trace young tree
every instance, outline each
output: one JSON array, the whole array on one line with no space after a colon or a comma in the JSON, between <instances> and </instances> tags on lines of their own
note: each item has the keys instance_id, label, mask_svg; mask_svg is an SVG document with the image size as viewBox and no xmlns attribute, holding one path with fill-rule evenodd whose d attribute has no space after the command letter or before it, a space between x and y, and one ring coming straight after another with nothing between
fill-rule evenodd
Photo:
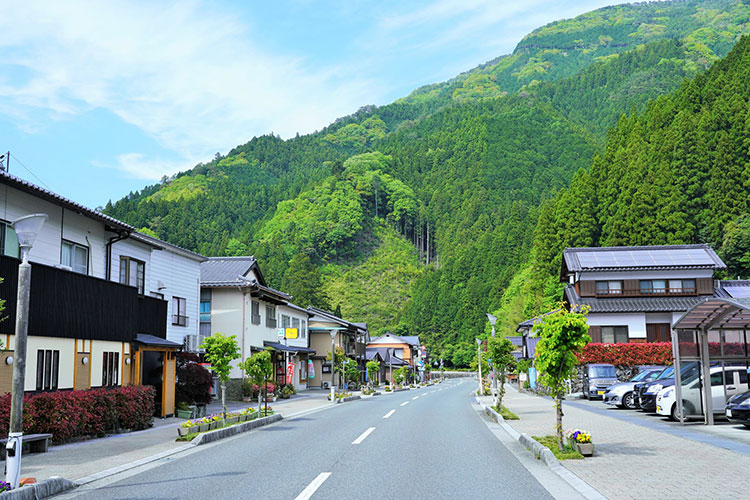
<instances>
[{"instance_id":1,"label":"young tree","mask_svg":"<svg viewBox=\"0 0 750 500\"><path fill-rule=\"evenodd\" d=\"M514 349L513 344L506 338L490 338L488 342L488 355L497 371L498 375L498 381L499 385L496 403L497 410L499 411L501 407L504 394L504 384L506 380L507 373L511 371L515 368L515 359L512 353Z\"/></svg>"},{"instance_id":2,"label":"young tree","mask_svg":"<svg viewBox=\"0 0 750 500\"><path fill-rule=\"evenodd\" d=\"M241 364L241 368L245 373L253 384L258 386L258 411L260 415L262 401L267 381L273 374L273 369L270 352L267 350L256 353L249 357Z\"/></svg>"},{"instance_id":3,"label":"young tree","mask_svg":"<svg viewBox=\"0 0 750 500\"><path fill-rule=\"evenodd\" d=\"M226 383L229 379L231 368L231 362L240 357L240 354L235 335L226 336L222 333L218 332L210 337L205 338L200 347L206 351L205 358L210 364L210 369L217 374L220 381L222 405L225 420L227 411L225 400Z\"/></svg>"},{"instance_id":4,"label":"young tree","mask_svg":"<svg viewBox=\"0 0 750 500\"><path fill-rule=\"evenodd\" d=\"M564 451L562 423L562 399L566 390L566 382L574 376L577 359L576 356L591 339L587 333L589 328L586 320L587 308L580 312L571 312L561 306L558 310L544 317L543 321L537 326L537 334L540 339L536 347L536 359L535 364L540 373L539 381L550 388L555 398L556 418L555 426L559 450Z\"/></svg>"},{"instance_id":5,"label":"young tree","mask_svg":"<svg viewBox=\"0 0 750 500\"><path fill-rule=\"evenodd\" d=\"M380 362L373 360L367 362L366 367L369 385L372 387L373 386L373 382L378 376L380 368Z\"/></svg>"},{"instance_id":6,"label":"young tree","mask_svg":"<svg viewBox=\"0 0 750 500\"><path fill-rule=\"evenodd\" d=\"M343 382L343 376L344 364L348 358L345 354L343 347L337 346L335 348L334 373L339 373L339 383L342 384ZM331 361L331 354L329 351L327 354L327 360Z\"/></svg>"},{"instance_id":7,"label":"young tree","mask_svg":"<svg viewBox=\"0 0 750 500\"><path fill-rule=\"evenodd\" d=\"M344 375L346 382L351 383L358 382L360 378L360 374L357 363L356 361L350 358L347 358L344 363Z\"/></svg>"},{"instance_id":8,"label":"young tree","mask_svg":"<svg viewBox=\"0 0 750 500\"><path fill-rule=\"evenodd\" d=\"M394 371L393 377L395 385L401 385L404 381L406 379L407 373L408 368L404 366Z\"/></svg>"}]
</instances>

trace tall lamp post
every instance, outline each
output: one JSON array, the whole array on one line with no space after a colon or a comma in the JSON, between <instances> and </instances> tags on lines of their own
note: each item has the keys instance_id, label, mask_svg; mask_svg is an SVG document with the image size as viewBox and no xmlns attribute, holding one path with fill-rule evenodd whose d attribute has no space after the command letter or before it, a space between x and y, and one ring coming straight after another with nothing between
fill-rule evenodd
<instances>
[{"instance_id":1,"label":"tall lamp post","mask_svg":"<svg viewBox=\"0 0 750 500\"><path fill-rule=\"evenodd\" d=\"M335 403L335 387L334 383L335 363L335 338L338 330L330 330L331 340L331 393L330 395L332 403Z\"/></svg>"},{"instance_id":2,"label":"tall lamp post","mask_svg":"<svg viewBox=\"0 0 750 500\"><path fill-rule=\"evenodd\" d=\"M492 362L492 367L493 389L494 403L496 407L498 403L497 371L496 370L496 362ZM494 339L496 335L495 330L495 326L497 319L497 317L487 312L487 317L491 325L491 334Z\"/></svg>"},{"instance_id":3,"label":"tall lamp post","mask_svg":"<svg viewBox=\"0 0 750 500\"><path fill-rule=\"evenodd\" d=\"M482 377L481 358L481 339L476 338L478 353L478 395L481 396L483 395Z\"/></svg>"},{"instance_id":4,"label":"tall lamp post","mask_svg":"<svg viewBox=\"0 0 750 500\"><path fill-rule=\"evenodd\" d=\"M28 260L28 255L38 234L48 217L46 214L32 214L17 219L11 224L18 238L22 261L18 271L14 357L10 419L8 441L6 447L6 480L14 490L19 487L21 464L23 425L22 419L24 394L29 305L31 278L31 266Z\"/></svg>"}]
</instances>

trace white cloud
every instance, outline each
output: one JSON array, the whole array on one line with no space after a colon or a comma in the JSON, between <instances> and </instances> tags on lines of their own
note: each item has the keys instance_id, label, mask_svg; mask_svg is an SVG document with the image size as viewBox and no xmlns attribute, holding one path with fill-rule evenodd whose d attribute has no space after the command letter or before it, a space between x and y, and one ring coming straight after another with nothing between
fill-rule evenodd
<instances>
[{"instance_id":1,"label":"white cloud","mask_svg":"<svg viewBox=\"0 0 750 500\"><path fill-rule=\"evenodd\" d=\"M153 181L159 180L164 176L169 176L178 172L187 170L195 165L199 160L174 161L157 158L151 158L139 153L132 152L118 155L114 165L96 161L92 162L93 166L100 168L113 168L121 171L131 178Z\"/></svg>"},{"instance_id":2,"label":"white cloud","mask_svg":"<svg viewBox=\"0 0 750 500\"><path fill-rule=\"evenodd\" d=\"M24 70L25 78L0 76L0 101L25 130L35 130L49 119L63 119L97 108L106 109L155 138L162 146L187 158L206 158L214 152L225 150L245 141L252 136L273 131L284 136L311 131L378 98L379 93L368 79L341 78L342 67L310 68L300 57L270 53L258 46L248 28L237 21L232 12L217 10L213 5L182 1L171 3L78 1L74 2L3 2L0 19L1 45L5 63ZM169 165L160 165L132 153L118 157L118 165L130 174L153 178L155 170L169 170Z\"/></svg>"}]
</instances>

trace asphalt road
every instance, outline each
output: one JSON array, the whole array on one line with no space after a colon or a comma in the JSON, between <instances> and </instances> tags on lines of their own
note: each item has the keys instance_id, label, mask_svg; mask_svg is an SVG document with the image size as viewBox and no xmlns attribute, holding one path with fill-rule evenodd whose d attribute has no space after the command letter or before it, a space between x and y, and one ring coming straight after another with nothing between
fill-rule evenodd
<instances>
[{"instance_id":1,"label":"asphalt road","mask_svg":"<svg viewBox=\"0 0 750 500\"><path fill-rule=\"evenodd\" d=\"M458 379L434 386L356 401L288 420L239 436L203 446L83 487L57 498L104 499L244 498L263 499L534 499L552 498L547 491L489 430L470 404L471 381Z\"/></svg>"}]
</instances>

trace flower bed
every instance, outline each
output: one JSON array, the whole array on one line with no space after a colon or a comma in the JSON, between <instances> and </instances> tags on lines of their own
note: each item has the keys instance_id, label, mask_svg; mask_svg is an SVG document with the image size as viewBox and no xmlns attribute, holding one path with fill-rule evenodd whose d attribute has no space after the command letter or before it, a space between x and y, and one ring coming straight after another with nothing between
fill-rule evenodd
<instances>
[{"instance_id":1,"label":"flower bed","mask_svg":"<svg viewBox=\"0 0 750 500\"><path fill-rule=\"evenodd\" d=\"M608 364L633 366L638 365L669 365L673 364L672 344L668 342L658 343L620 343L616 344L590 343L585 346L582 353L577 356L579 364L604 363Z\"/></svg>"},{"instance_id":2,"label":"flower bed","mask_svg":"<svg viewBox=\"0 0 750 500\"><path fill-rule=\"evenodd\" d=\"M61 391L25 396L23 414L23 432L27 434L50 433L54 442L59 443L78 437L103 436L107 433L122 429L138 430L151 427L153 418L155 389L150 386L128 386L109 389L98 389L75 391ZM11 396L7 394L0 397L0 438L7 438Z\"/></svg>"}]
</instances>

